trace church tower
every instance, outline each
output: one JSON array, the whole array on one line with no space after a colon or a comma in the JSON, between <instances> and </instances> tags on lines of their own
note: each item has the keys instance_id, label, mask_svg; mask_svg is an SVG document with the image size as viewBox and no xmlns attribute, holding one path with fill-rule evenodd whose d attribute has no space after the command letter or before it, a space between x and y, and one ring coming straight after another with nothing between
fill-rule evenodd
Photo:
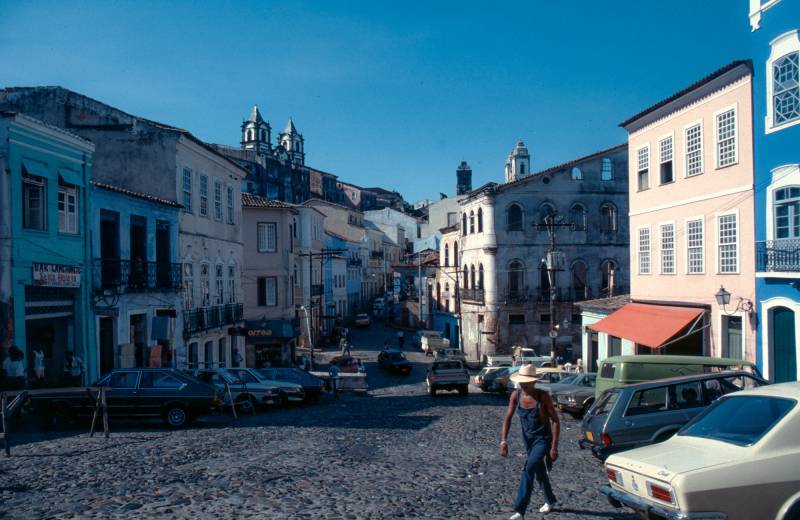
<instances>
[{"instance_id":1,"label":"church tower","mask_svg":"<svg viewBox=\"0 0 800 520\"><path fill-rule=\"evenodd\" d=\"M292 163L299 165L304 165L305 154L304 153L304 138L297 130L294 125L293 121L290 117L289 119L283 133L279 134L279 145L284 148L289 156Z\"/></svg>"},{"instance_id":2,"label":"church tower","mask_svg":"<svg viewBox=\"0 0 800 520\"><path fill-rule=\"evenodd\" d=\"M466 194L472 190L472 172L471 168L466 161L461 161L461 162L457 169L457 184L456 195Z\"/></svg>"},{"instance_id":3,"label":"church tower","mask_svg":"<svg viewBox=\"0 0 800 520\"><path fill-rule=\"evenodd\" d=\"M520 140L509 155L505 165L505 182L507 183L516 181L530 174L530 156L524 143Z\"/></svg>"},{"instance_id":4,"label":"church tower","mask_svg":"<svg viewBox=\"0 0 800 520\"><path fill-rule=\"evenodd\" d=\"M241 124L242 134L242 139L241 143L242 149L249 150L254 150L260 154L266 154L271 153L272 149L271 140L271 128L268 122L264 121L261 115L257 105L254 105L249 118Z\"/></svg>"}]
</instances>

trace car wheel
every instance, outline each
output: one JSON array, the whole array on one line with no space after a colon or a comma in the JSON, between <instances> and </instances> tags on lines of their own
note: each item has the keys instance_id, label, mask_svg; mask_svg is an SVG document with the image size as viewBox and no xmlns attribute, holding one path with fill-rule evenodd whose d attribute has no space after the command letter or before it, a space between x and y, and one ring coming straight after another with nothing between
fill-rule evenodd
<instances>
[{"instance_id":1,"label":"car wheel","mask_svg":"<svg viewBox=\"0 0 800 520\"><path fill-rule=\"evenodd\" d=\"M182 428L186 426L191 422L189 414L186 408L181 405L172 405L164 412L164 420L167 425L172 428Z\"/></svg>"}]
</instances>

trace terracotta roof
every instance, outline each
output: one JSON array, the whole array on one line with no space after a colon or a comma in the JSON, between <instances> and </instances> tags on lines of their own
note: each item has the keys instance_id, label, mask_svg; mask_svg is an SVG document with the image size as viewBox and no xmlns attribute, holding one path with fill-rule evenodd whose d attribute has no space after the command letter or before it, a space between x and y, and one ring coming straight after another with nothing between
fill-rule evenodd
<instances>
[{"instance_id":1,"label":"terracotta roof","mask_svg":"<svg viewBox=\"0 0 800 520\"><path fill-rule=\"evenodd\" d=\"M269 199L249 193L242 192L242 207L247 208L259 208L282 209L288 209L296 211L296 209L294 205L282 201Z\"/></svg>"},{"instance_id":2,"label":"terracotta roof","mask_svg":"<svg viewBox=\"0 0 800 520\"><path fill-rule=\"evenodd\" d=\"M151 202L178 208L182 208L183 206L176 202L151 195L104 183L96 181L91 181L92 185L98 188L145 200Z\"/></svg>"},{"instance_id":3,"label":"terracotta roof","mask_svg":"<svg viewBox=\"0 0 800 520\"><path fill-rule=\"evenodd\" d=\"M631 302L630 295L628 294L604 298L577 302L573 303L582 310L595 310L603 312L613 312Z\"/></svg>"},{"instance_id":4,"label":"terracotta roof","mask_svg":"<svg viewBox=\"0 0 800 520\"><path fill-rule=\"evenodd\" d=\"M736 60L724 66L685 88L651 106L619 124L619 126L624 128L631 123L697 89L709 83L741 65L746 65L752 72L752 60Z\"/></svg>"}]
</instances>

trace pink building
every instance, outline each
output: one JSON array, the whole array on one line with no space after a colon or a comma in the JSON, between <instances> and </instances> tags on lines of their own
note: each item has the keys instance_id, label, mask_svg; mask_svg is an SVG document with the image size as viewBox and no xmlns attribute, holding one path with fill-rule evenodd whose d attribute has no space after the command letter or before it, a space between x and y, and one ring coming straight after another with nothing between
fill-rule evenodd
<instances>
[{"instance_id":1,"label":"pink building","mask_svg":"<svg viewBox=\"0 0 800 520\"><path fill-rule=\"evenodd\" d=\"M752 103L752 67L750 61L737 61L728 65L622 123L629 134L630 267L631 302L607 318L590 325L591 329L608 335L609 355L649 353L704 355L731 357L755 362L756 344L755 332L756 318L752 303L755 299ZM730 303L724 307L718 304L715 295L722 286L730 295Z\"/></svg>"}]
</instances>

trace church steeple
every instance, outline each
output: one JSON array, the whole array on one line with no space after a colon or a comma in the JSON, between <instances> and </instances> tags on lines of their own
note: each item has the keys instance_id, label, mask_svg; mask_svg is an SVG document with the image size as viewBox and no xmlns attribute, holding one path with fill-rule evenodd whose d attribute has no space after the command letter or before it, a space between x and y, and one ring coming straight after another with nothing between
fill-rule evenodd
<instances>
[{"instance_id":1,"label":"church steeple","mask_svg":"<svg viewBox=\"0 0 800 520\"><path fill-rule=\"evenodd\" d=\"M524 143L520 140L509 155L505 165L505 183L513 182L530 174L530 155Z\"/></svg>"},{"instance_id":2,"label":"church steeple","mask_svg":"<svg viewBox=\"0 0 800 520\"><path fill-rule=\"evenodd\" d=\"M279 145L284 148L289 156L292 163L299 165L304 165L305 156L304 151L304 138L297 130L291 117L290 117L283 132L279 136Z\"/></svg>"},{"instance_id":3,"label":"church steeple","mask_svg":"<svg viewBox=\"0 0 800 520\"><path fill-rule=\"evenodd\" d=\"M260 153L269 153L272 151L271 138L271 128L268 122L264 120L259 110L257 105L254 105L248 119L242 123L241 127L242 131L242 138L241 145L243 149L254 150Z\"/></svg>"}]
</instances>

